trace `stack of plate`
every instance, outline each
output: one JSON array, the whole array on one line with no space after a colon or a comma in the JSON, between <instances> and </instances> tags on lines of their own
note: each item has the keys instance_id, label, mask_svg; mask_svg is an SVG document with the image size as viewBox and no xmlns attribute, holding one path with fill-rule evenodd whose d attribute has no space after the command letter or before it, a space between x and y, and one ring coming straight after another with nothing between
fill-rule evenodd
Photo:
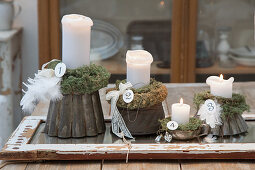
<instances>
[{"instance_id":1,"label":"stack of plate","mask_svg":"<svg viewBox=\"0 0 255 170\"><path fill-rule=\"evenodd\" d=\"M255 47L251 48L247 47L240 47L242 48L231 49L229 54L230 58L231 58L238 64L246 66L255 66Z\"/></svg>"},{"instance_id":2,"label":"stack of plate","mask_svg":"<svg viewBox=\"0 0 255 170\"><path fill-rule=\"evenodd\" d=\"M90 57L91 61L100 60L106 59L111 57L118 53L119 51L122 47L124 43L124 39L123 36L119 30L119 29L108 23L103 21L97 20L93 20L94 24L92 28L91 37L91 48Z\"/></svg>"}]
</instances>

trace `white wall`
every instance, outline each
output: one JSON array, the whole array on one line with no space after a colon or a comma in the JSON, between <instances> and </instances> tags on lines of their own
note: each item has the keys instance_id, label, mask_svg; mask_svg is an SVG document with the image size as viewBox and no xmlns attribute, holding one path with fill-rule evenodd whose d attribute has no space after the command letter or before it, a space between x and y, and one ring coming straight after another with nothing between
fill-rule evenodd
<instances>
[{"instance_id":1,"label":"white wall","mask_svg":"<svg viewBox=\"0 0 255 170\"><path fill-rule=\"evenodd\" d=\"M14 27L23 27L22 40L22 46L21 44L22 52L21 56L22 64L22 80L23 82L27 82L27 78L29 77L33 78L34 77L34 73L37 72L38 68L39 59L38 54L38 29L37 0L15 0L15 3L17 3L21 5L22 10L19 16L15 19L14 23ZM21 98L21 96L19 96L14 105L14 127L18 126L24 115L24 114L19 107L19 102Z\"/></svg>"},{"instance_id":2,"label":"white wall","mask_svg":"<svg viewBox=\"0 0 255 170\"><path fill-rule=\"evenodd\" d=\"M23 69L22 73L23 81L26 81L28 77L29 76L33 77L34 73L38 70L38 65L39 61L38 54L38 25L37 4L37 0L15 0L15 4L16 2L21 5L22 9L22 11L20 15L16 18L14 22L14 26L19 26L23 27L22 48L22 69Z\"/></svg>"}]
</instances>

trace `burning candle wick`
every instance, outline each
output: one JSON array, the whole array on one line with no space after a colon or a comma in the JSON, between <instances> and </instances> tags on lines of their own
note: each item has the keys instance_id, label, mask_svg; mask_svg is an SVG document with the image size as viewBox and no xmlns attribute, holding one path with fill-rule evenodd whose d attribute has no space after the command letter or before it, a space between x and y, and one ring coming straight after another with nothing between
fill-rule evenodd
<instances>
[{"instance_id":1,"label":"burning candle wick","mask_svg":"<svg viewBox=\"0 0 255 170\"><path fill-rule=\"evenodd\" d=\"M220 81L223 81L223 76L224 75L220 74Z\"/></svg>"},{"instance_id":2,"label":"burning candle wick","mask_svg":"<svg viewBox=\"0 0 255 170\"><path fill-rule=\"evenodd\" d=\"M180 104L183 105L183 98L180 99Z\"/></svg>"}]
</instances>

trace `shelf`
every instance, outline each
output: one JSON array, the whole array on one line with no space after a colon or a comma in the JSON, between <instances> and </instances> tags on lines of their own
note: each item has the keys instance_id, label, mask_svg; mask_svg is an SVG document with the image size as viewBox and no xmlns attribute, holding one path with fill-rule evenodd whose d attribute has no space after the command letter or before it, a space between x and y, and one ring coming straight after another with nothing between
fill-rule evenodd
<instances>
[{"instance_id":1,"label":"shelf","mask_svg":"<svg viewBox=\"0 0 255 170\"><path fill-rule=\"evenodd\" d=\"M95 64L100 65L104 67L112 74L126 74L126 63L125 59L119 56L114 57L104 60L98 61L94 61ZM155 74L159 75L164 74L170 74L171 71L170 68L161 68L157 67L157 64L161 62L159 61L154 61L151 66L151 74Z\"/></svg>"},{"instance_id":2,"label":"shelf","mask_svg":"<svg viewBox=\"0 0 255 170\"><path fill-rule=\"evenodd\" d=\"M224 68L220 67L218 62L216 62L213 66L205 68L196 68L196 74L255 74L255 65L254 67L246 66L237 65L236 67L230 68Z\"/></svg>"}]
</instances>

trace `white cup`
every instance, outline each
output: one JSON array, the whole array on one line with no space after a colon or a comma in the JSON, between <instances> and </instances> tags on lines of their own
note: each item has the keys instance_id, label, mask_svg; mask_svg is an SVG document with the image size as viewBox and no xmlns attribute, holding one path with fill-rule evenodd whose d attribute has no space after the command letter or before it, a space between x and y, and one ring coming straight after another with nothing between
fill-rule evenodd
<instances>
[{"instance_id":1,"label":"white cup","mask_svg":"<svg viewBox=\"0 0 255 170\"><path fill-rule=\"evenodd\" d=\"M12 29L13 22L14 18L15 18L20 14L21 10L21 6L19 4L15 4L17 10L15 11L14 4L12 0L0 0L0 30L8 30Z\"/></svg>"}]
</instances>

